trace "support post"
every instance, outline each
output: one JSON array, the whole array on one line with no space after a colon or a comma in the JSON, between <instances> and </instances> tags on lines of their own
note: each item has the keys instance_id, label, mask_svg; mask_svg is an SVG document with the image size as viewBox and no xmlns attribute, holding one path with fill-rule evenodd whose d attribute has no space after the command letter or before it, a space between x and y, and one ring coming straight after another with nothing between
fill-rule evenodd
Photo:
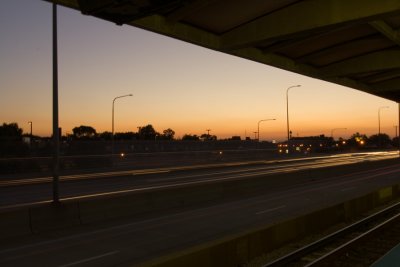
<instances>
[{"instance_id":1,"label":"support post","mask_svg":"<svg viewBox=\"0 0 400 267\"><path fill-rule=\"evenodd\" d=\"M59 131L58 108L58 61L57 54L58 56L57 47L57 5L53 2L53 144L54 148L53 161L53 203L59 203Z\"/></svg>"}]
</instances>

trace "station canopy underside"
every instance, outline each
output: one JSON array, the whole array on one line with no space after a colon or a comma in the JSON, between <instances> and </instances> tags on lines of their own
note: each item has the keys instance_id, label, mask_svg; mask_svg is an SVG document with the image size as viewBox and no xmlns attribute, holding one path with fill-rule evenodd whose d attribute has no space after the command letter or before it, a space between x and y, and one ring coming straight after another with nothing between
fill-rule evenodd
<instances>
[{"instance_id":1,"label":"station canopy underside","mask_svg":"<svg viewBox=\"0 0 400 267\"><path fill-rule=\"evenodd\" d=\"M315 78L346 86L395 101L400 103L400 0L226 0L55 0L58 4L78 10L84 14L107 20L120 25L127 24L218 51Z\"/></svg>"}]
</instances>

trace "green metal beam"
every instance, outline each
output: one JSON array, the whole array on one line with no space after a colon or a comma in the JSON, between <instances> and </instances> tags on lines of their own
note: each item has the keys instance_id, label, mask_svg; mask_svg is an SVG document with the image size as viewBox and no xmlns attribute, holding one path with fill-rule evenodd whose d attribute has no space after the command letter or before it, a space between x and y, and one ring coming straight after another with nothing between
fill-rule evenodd
<instances>
[{"instance_id":1,"label":"green metal beam","mask_svg":"<svg viewBox=\"0 0 400 267\"><path fill-rule=\"evenodd\" d=\"M392 14L400 13L400 0L326 0L322 1L318 0L301 1L301 2L255 20L222 35L222 48L227 50L241 48L251 46L263 42L272 40L285 39L304 36L312 33L321 32L336 27L359 22L365 22Z\"/></svg>"},{"instance_id":2,"label":"green metal beam","mask_svg":"<svg viewBox=\"0 0 400 267\"><path fill-rule=\"evenodd\" d=\"M370 75L366 78L362 78L363 82L365 82L369 84L372 83L382 82L383 81L393 79L399 77L400 77L400 69L395 69L397 70L387 71L386 72L373 75Z\"/></svg>"},{"instance_id":3,"label":"green metal beam","mask_svg":"<svg viewBox=\"0 0 400 267\"><path fill-rule=\"evenodd\" d=\"M220 37L216 35L200 29L184 24L171 22L163 16L157 15L154 15L139 19L132 22L128 23L130 25L162 34L171 37L191 43L212 49L219 50L220 48Z\"/></svg>"},{"instance_id":4,"label":"green metal beam","mask_svg":"<svg viewBox=\"0 0 400 267\"><path fill-rule=\"evenodd\" d=\"M381 51L354 58L336 63L320 69L322 74L324 77L335 76L344 76L356 74L372 72L377 71L381 71L393 69L400 68L400 50L384 50L386 51Z\"/></svg>"},{"instance_id":5,"label":"green metal beam","mask_svg":"<svg viewBox=\"0 0 400 267\"><path fill-rule=\"evenodd\" d=\"M400 31L396 30L398 31L395 30L383 21L374 21L369 23L370 25L380 32L389 39L393 41L395 43L400 46Z\"/></svg>"},{"instance_id":6,"label":"green metal beam","mask_svg":"<svg viewBox=\"0 0 400 267\"><path fill-rule=\"evenodd\" d=\"M382 82L377 83L373 84L373 88L375 88L374 92L391 91L400 91L400 78L395 78L397 79L393 79Z\"/></svg>"},{"instance_id":7,"label":"green metal beam","mask_svg":"<svg viewBox=\"0 0 400 267\"><path fill-rule=\"evenodd\" d=\"M59 5L71 8L78 10L80 10L78 2L78 0L44 0L44 1L52 3L54 2Z\"/></svg>"},{"instance_id":8,"label":"green metal beam","mask_svg":"<svg viewBox=\"0 0 400 267\"><path fill-rule=\"evenodd\" d=\"M216 0L194 0L194 1L186 3L185 6L184 6L173 12L167 16L167 19L172 22L177 22L189 15L196 12L201 9L211 4L212 3L218 1Z\"/></svg>"}]
</instances>

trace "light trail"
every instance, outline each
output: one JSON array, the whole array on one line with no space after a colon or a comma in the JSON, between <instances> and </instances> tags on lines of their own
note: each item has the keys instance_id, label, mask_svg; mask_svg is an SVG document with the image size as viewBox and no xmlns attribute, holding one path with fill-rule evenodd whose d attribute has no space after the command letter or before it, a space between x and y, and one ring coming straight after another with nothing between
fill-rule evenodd
<instances>
[{"instance_id":1,"label":"light trail","mask_svg":"<svg viewBox=\"0 0 400 267\"><path fill-rule=\"evenodd\" d=\"M335 155L323 156L308 158L287 159L283 160L259 161L241 162L217 164L208 164L189 166L166 168L135 170L107 172L83 174L61 176L59 180L63 182L68 181L94 179L121 176L132 176L149 175L170 173L176 171L198 170L203 169L221 167L233 167L250 165L255 164L264 164L271 165L257 168L235 170L231 170L216 172L205 174L199 174L170 178L156 178L151 180L155 182L159 181L178 180L215 175L224 175L237 173L250 172L254 175L264 175L279 172L285 172L296 171L311 168L320 168L348 164L352 164L369 160L370 161L389 159L398 157L398 152L369 152L365 153L350 153ZM52 183L52 177L41 177L37 178L19 179L0 181L0 187L24 185L47 183ZM303 163L306 161L316 161L312 163ZM262 171L257 173L254 171Z\"/></svg>"}]
</instances>

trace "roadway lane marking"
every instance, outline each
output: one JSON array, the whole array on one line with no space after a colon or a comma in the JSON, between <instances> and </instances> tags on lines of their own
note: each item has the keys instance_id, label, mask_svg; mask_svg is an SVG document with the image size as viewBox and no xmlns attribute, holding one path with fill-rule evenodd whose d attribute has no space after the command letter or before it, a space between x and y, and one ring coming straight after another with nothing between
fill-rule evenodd
<instances>
[{"instance_id":1,"label":"roadway lane marking","mask_svg":"<svg viewBox=\"0 0 400 267\"><path fill-rule=\"evenodd\" d=\"M281 209L285 208L286 206L287 205L284 205L277 207L261 211L257 212L256 214L258 215L266 213L275 211Z\"/></svg>"},{"instance_id":2,"label":"roadway lane marking","mask_svg":"<svg viewBox=\"0 0 400 267\"><path fill-rule=\"evenodd\" d=\"M63 265L58 266L60 267L68 267L84 263L95 260L105 257L113 255L119 253L119 251L112 251L110 252L96 256L88 258L82 260L67 264Z\"/></svg>"}]
</instances>

